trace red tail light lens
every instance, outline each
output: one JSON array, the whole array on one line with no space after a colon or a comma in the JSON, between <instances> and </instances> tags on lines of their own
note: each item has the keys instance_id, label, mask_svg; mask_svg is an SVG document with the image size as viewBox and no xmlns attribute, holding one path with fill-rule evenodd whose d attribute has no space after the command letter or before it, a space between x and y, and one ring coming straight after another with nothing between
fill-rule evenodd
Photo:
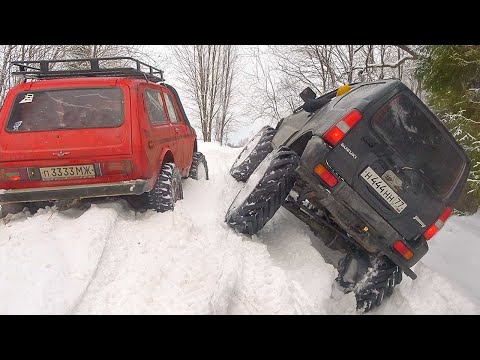
<instances>
[{"instance_id":1,"label":"red tail light lens","mask_svg":"<svg viewBox=\"0 0 480 360\"><path fill-rule=\"evenodd\" d=\"M329 187L333 187L337 185L338 181L336 177L323 165L319 164L315 166L314 171Z\"/></svg>"},{"instance_id":2,"label":"red tail light lens","mask_svg":"<svg viewBox=\"0 0 480 360\"><path fill-rule=\"evenodd\" d=\"M329 145L334 146L340 142L346 134L336 126L335 126L332 128L324 134L323 138Z\"/></svg>"},{"instance_id":3,"label":"red tail light lens","mask_svg":"<svg viewBox=\"0 0 480 360\"><path fill-rule=\"evenodd\" d=\"M362 117L362 114L358 110L354 109L345 116L332 127L323 135L323 139L330 145L333 147L337 145L344 137L359 121Z\"/></svg>"},{"instance_id":4,"label":"red tail light lens","mask_svg":"<svg viewBox=\"0 0 480 360\"><path fill-rule=\"evenodd\" d=\"M441 229L448 218L452 213L453 209L449 207L447 207L435 223L430 226L423 234L426 240L429 240Z\"/></svg>"},{"instance_id":5,"label":"red tail light lens","mask_svg":"<svg viewBox=\"0 0 480 360\"><path fill-rule=\"evenodd\" d=\"M410 260L414 255L413 251L410 249L408 247L403 241L399 240L397 240L394 244L393 246L395 250L403 256L406 260Z\"/></svg>"},{"instance_id":6,"label":"red tail light lens","mask_svg":"<svg viewBox=\"0 0 480 360\"><path fill-rule=\"evenodd\" d=\"M133 171L133 165L131 161L129 160L123 160L121 161L113 161L105 162L101 164L102 175L127 175L132 173Z\"/></svg>"},{"instance_id":7,"label":"red tail light lens","mask_svg":"<svg viewBox=\"0 0 480 360\"><path fill-rule=\"evenodd\" d=\"M0 171L0 182L6 182L15 181L28 180L28 177L26 168L17 168L9 169L1 168Z\"/></svg>"}]
</instances>

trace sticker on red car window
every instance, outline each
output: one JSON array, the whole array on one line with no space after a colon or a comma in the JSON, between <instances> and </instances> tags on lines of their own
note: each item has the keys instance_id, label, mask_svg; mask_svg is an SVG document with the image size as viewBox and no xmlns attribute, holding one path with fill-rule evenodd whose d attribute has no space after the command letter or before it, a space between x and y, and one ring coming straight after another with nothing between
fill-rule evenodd
<instances>
[{"instance_id":1,"label":"sticker on red car window","mask_svg":"<svg viewBox=\"0 0 480 360\"><path fill-rule=\"evenodd\" d=\"M27 103L31 103L33 101L34 95L35 94L26 94L24 98L24 99L19 102L20 104Z\"/></svg>"},{"instance_id":2,"label":"sticker on red car window","mask_svg":"<svg viewBox=\"0 0 480 360\"><path fill-rule=\"evenodd\" d=\"M18 121L14 123L13 129L14 131L18 131L23 122L22 121Z\"/></svg>"}]
</instances>

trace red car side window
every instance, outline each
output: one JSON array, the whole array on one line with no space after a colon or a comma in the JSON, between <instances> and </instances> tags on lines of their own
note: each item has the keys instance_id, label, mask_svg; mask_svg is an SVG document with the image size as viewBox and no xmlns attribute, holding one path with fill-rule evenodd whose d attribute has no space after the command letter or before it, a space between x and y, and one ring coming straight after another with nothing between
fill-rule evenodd
<instances>
[{"instance_id":1,"label":"red car side window","mask_svg":"<svg viewBox=\"0 0 480 360\"><path fill-rule=\"evenodd\" d=\"M166 104L170 118L170 121L173 123L179 123L180 121L180 117L179 117L173 104L173 102L170 94L166 92L165 96Z\"/></svg>"},{"instance_id":2,"label":"red car side window","mask_svg":"<svg viewBox=\"0 0 480 360\"><path fill-rule=\"evenodd\" d=\"M146 89L145 92L145 103L149 117L150 121L152 125L161 124L167 124L167 118L165 112L160 90Z\"/></svg>"}]
</instances>

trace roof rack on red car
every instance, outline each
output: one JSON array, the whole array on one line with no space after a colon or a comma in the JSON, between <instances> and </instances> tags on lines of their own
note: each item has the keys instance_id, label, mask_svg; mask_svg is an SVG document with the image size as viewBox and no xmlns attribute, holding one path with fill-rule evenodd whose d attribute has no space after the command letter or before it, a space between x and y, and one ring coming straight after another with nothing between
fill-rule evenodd
<instances>
[{"instance_id":1,"label":"roof rack on red car","mask_svg":"<svg viewBox=\"0 0 480 360\"><path fill-rule=\"evenodd\" d=\"M106 76L123 77L144 78L153 82L164 82L163 71L159 69L131 57L104 57L102 58L68 59L52 60L44 60L12 61L10 65L18 67L18 71L12 72L12 75L21 76L25 79L47 79L77 77L102 77Z\"/></svg>"}]
</instances>

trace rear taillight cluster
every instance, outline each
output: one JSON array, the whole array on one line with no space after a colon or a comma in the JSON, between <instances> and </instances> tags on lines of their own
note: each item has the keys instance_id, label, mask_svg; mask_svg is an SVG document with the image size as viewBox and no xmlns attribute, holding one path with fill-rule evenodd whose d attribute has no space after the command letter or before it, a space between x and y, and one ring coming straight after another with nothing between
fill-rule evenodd
<instances>
[{"instance_id":1,"label":"rear taillight cluster","mask_svg":"<svg viewBox=\"0 0 480 360\"><path fill-rule=\"evenodd\" d=\"M101 169L102 175L128 175L132 173L133 171L133 163L129 160L121 160L119 161L113 161L105 162L101 163Z\"/></svg>"},{"instance_id":2,"label":"rear taillight cluster","mask_svg":"<svg viewBox=\"0 0 480 360\"><path fill-rule=\"evenodd\" d=\"M322 180L324 182L330 187L333 187L337 185L338 181L336 177L323 165L319 164L315 166L314 171Z\"/></svg>"},{"instance_id":3,"label":"rear taillight cluster","mask_svg":"<svg viewBox=\"0 0 480 360\"><path fill-rule=\"evenodd\" d=\"M414 255L413 251L402 241L401 240L397 240L393 245L393 248L401 255L407 260L410 260Z\"/></svg>"},{"instance_id":4,"label":"rear taillight cluster","mask_svg":"<svg viewBox=\"0 0 480 360\"><path fill-rule=\"evenodd\" d=\"M327 142L330 146L335 147L345 136L359 121L362 117L362 115L356 108L343 117L322 136L325 142ZM320 177L323 182L331 188L335 187L338 183L338 180L334 174L330 171L328 167L322 164L317 164L314 169L314 173Z\"/></svg>"},{"instance_id":5,"label":"rear taillight cluster","mask_svg":"<svg viewBox=\"0 0 480 360\"><path fill-rule=\"evenodd\" d=\"M441 229L448 218L452 213L453 209L449 207L447 207L442 213L435 223L432 224L423 234L426 240L429 240Z\"/></svg>"},{"instance_id":6,"label":"rear taillight cluster","mask_svg":"<svg viewBox=\"0 0 480 360\"><path fill-rule=\"evenodd\" d=\"M28 180L27 168L0 168L0 182L13 182L17 181Z\"/></svg>"},{"instance_id":7,"label":"rear taillight cluster","mask_svg":"<svg viewBox=\"0 0 480 360\"><path fill-rule=\"evenodd\" d=\"M452 208L447 207L442 213L435 223L430 226L423 234L426 240L430 240L443 226L445 222L452 213ZM397 240L393 245L394 249L407 260L410 260L414 255L413 251L401 240Z\"/></svg>"},{"instance_id":8,"label":"rear taillight cluster","mask_svg":"<svg viewBox=\"0 0 480 360\"><path fill-rule=\"evenodd\" d=\"M346 115L326 132L322 137L327 143L333 147L335 147L345 136L359 121L363 117L359 110L354 109Z\"/></svg>"}]
</instances>

